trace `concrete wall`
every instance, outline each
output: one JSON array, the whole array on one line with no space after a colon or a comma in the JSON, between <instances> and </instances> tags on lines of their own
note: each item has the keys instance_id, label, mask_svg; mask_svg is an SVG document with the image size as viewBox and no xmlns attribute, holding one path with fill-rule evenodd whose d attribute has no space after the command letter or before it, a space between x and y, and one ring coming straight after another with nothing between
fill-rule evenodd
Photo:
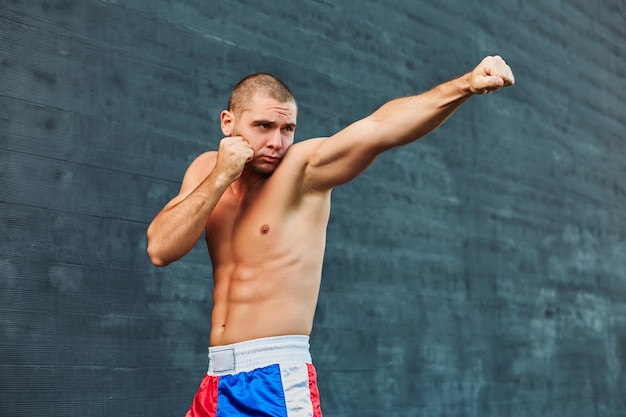
<instances>
[{"instance_id":1,"label":"concrete wall","mask_svg":"<svg viewBox=\"0 0 626 417\"><path fill-rule=\"evenodd\" d=\"M334 191L323 283L312 341L325 416L481 416L604 417L625 415L626 382L626 174L626 6L622 0L589 1L356 1L136 0L30 1L0 0L0 416L183 416L205 370L212 282L206 251L200 244L186 259L165 269L152 268L145 254L145 228L154 215L175 193L186 166L198 153L214 148L221 137L216 121L234 83L249 72L273 72L290 84L300 103L298 138L329 135L393 97L418 92L472 68L486 54L501 53L517 74L516 88L473 99L439 130L419 143L385 154L359 179Z\"/></svg>"}]
</instances>

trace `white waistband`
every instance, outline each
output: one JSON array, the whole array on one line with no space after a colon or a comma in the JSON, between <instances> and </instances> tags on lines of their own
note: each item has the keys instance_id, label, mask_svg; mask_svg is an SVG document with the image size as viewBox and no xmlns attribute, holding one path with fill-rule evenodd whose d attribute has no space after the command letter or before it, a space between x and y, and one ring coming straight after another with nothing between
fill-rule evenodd
<instances>
[{"instance_id":1,"label":"white waistband","mask_svg":"<svg viewBox=\"0 0 626 417\"><path fill-rule=\"evenodd\" d=\"M211 375L219 375L234 374L242 372L248 372L255 369L265 367L273 364L294 362L305 363L312 363L309 348L309 336L288 336L268 337L221 346L209 347L209 365L207 373Z\"/></svg>"}]
</instances>

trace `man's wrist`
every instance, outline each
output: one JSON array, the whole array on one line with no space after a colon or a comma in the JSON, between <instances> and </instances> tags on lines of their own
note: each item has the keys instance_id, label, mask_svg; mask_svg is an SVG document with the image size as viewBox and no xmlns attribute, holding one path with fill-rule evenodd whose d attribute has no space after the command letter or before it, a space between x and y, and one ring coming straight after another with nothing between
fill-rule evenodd
<instances>
[{"instance_id":1,"label":"man's wrist","mask_svg":"<svg viewBox=\"0 0 626 417\"><path fill-rule=\"evenodd\" d=\"M220 189L225 189L235 180L231 178L227 175L228 174L218 172L214 172L215 176L213 178L213 188Z\"/></svg>"},{"instance_id":2,"label":"man's wrist","mask_svg":"<svg viewBox=\"0 0 626 417\"><path fill-rule=\"evenodd\" d=\"M470 96L475 94L471 87L471 73L468 72L455 80L457 84L457 88L461 91L462 94L466 96Z\"/></svg>"}]
</instances>

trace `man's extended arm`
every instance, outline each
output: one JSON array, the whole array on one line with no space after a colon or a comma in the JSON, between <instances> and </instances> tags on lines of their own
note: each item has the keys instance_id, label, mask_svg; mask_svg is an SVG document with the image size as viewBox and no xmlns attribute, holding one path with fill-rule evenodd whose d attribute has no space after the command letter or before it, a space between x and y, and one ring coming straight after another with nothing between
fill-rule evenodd
<instances>
[{"instance_id":1,"label":"man's extended arm","mask_svg":"<svg viewBox=\"0 0 626 417\"><path fill-rule=\"evenodd\" d=\"M444 122L449 116L474 94L484 94L514 83L513 73L501 57L486 57L473 71L455 79L442 84L424 93L415 96L399 98L386 103L371 115L349 126L332 137L318 141L309 159L305 176L308 188L323 190L348 182L361 173L382 152L414 141L431 132Z\"/></svg>"}]
</instances>

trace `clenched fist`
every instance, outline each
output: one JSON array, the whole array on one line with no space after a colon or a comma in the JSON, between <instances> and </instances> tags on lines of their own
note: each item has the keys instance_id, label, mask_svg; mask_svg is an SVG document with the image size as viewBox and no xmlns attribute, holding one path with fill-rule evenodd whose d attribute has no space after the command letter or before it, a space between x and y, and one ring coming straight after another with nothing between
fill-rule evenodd
<instances>
[{"instance_id":1,"label":"clenched fist","mask_svg":"<svg viewBox=\"0 0 626 417\"><path fill-rule=\"evenodd\" d=\"M489 56L483 59L480 63L469 75L470 91L476 94L485 94L500 89L501 87L514 85L515 80L511 69L501 57L497 56Z\"/></svg>"},{"instance_id":2,"label":"clenched fist","mask_svg":"<svg viewBox=\"0 0 626 417\"><path fill-rule=\"evenodd\" d=\"M245 164L253 159L254 155L254 151L249 144L243 137L239 136L225 137L221 140L218 151L217 158L216 170L226 176L228 180L233 181L240 177L243 171Z\"/></svg>"}]
</instances>

